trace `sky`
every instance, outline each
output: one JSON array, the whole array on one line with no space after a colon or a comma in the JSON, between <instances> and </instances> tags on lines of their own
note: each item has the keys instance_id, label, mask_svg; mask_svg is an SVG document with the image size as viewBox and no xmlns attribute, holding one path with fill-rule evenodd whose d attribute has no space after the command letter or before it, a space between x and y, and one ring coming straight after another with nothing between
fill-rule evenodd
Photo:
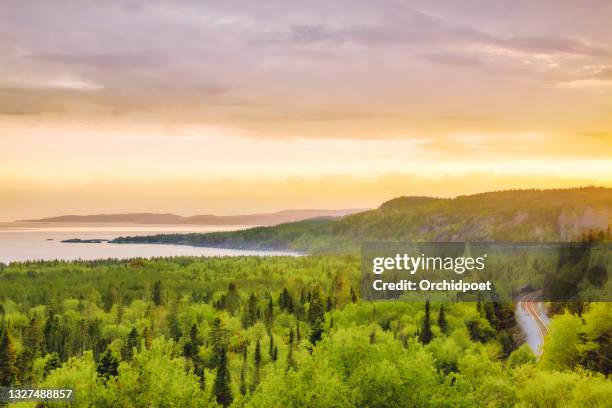
<instances>
[{"instance_id":1,"label":"sky","mask_svg":"<svg viewBox=\"0 0 612 408\"><path fill-rule=\"evenodd\" d=\"M184 214L234 214L297 208L374 208L385 200L401 195L453 196L501 189L612 184L612 2L589 0L579 2L539 1L373 1L351 0L265 1L79 1L57 0L53 2L0 0L0 221L57 215L146 211Z\"/></svg>"}]
</instances>

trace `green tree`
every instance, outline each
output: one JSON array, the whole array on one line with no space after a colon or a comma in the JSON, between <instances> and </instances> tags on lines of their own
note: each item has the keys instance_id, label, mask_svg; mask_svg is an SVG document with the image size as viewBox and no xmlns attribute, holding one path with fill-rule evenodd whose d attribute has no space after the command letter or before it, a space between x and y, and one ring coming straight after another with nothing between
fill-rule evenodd
<instances>
[{"instance_id":1,"label":"green tree","mask_svg":"<svg viewBox=\"0 0 612 408\"><path fill-rule=\"evenodd\" d=\"M431 327L430 304L428 299L425 304L425 315L422 326L419 336L419 340L422 344L426 344L430 343L433 339L433 333Z\"/></svg>"},{"instance_id":2,"label":"green tree","mask_svg":"<svg viewBox=\"0 0 612 408\"><path fill-rule=\"evenodd\" d=\"M439 327L441 331L441 332L446 334L448 330L448 324L446 318L445 309L443 304L441 304L439 309L437 321Z\"/></svg>"},{"instance_id":3,"label":"green tree","mask_svg":"<svg viewBox=\"0 0 612 408\"><path fill-rule=\"evenodd\" d=\"M119 362L113 354L109 348L102 357L99 362L97 366L97 372L99 377L103 378L103 381L106 383L110 378L118 375L118 370Z\"/></svg>"},{"instance_id":4,"label":"green tree","mask_svg":"<svg viewBox=\"0 0 612 408\"><path fill-rule=\"evenodd\" d=\"M269 343L268 352L271 359L273 358L274 352L274 346L275 348L274 341L274 336L272 332L270 330L269 337Z\"/></svg>"},{"instance_id":5,"label":"green tree","mask_svg":"<svg viewBox=\"0 0 612 408\"><path fill-rule=\"evenodd\" d=\"M127 339L126 344L124 351L124 358L128 361L132 359L134 353L134 349L139 349L140 345L140 341L138 332L134 326L130 332Z\"/></svg>"},{"instance_id":6,"label":"green tree","mask_svg":"<svg viewBox=\"0 0 612 408\"><path fill-rule=\"evenodd\" d=\"M15 346L12 337L9 332L8 328L4 328L0 342L0 386L10 386L14 384L17 374L17 368L16 364L17 358Z\"/></svg>"},{"instance_id":7,"label":"green tree","mask_svg":"<svg viewBox=\"0 0 612 408\"><path fill-rule=\"evenodd\" d=\"M240 375L240 387L239 385L240 392L243 396L246 395L247 389L246 375L247 367L247 349L246 345L243 349L242 357L242 363Z\"/></svg>"},{"instance_id":8,"label":"green tree","mask_svg":"<svg viewBox=\"0 0 612 408\"><path fill-rule=\"evenodd\" d=\"M211 329L209 333L209 345L212 350L212 354L211 359L209 362L209 367L218 367L219 363L220 363L221 353L226 352L229 341L229 333L219 315L214 320Z\"/></svg>"},{"instance_id":9,"label":"green tree","mask_svg":"<svg viewBox=\"0 0 612 408\"><path fill-rule=\"evenodd\" d=\"M223 348L220 353L213 390L214 395L217 402L224 407L228 407L232 403L233 399L230 386L231 383L230 374L228 367L227 352L225 348Z\"/></svg>"},{"instance_id":10,"label":"green tree","mask_svg":"<svg viewBox=\"0 0 612 408\"><path fill-rule=\"evenodd\" d=\"M254 391L260 381L260 370L262 362L261 347L260 343L260 339L258 336L256 343L254 355L254 370L253 381L251 385L251 390Z\"/></svg>"},{"instance_id":11,"label":"green tree","mask_svg":"<svg viewBox=\"0 0 612 408\"><path fill-rule=\"evenodd\" d=\"M289 336L288 350L287 357L287 370L296 369L297 366L293 355L294 351L294 334L293 329L290 329Z\"/></svg>"},{"instance_id":12,"label":"green tree","mask_svg":"<svg viewBox=\"0 0 612 408\"><path fill-rule=\"evenodd\" d=\"M153 303L157 306L160 306L164 304L163 291L162 284L160 280L157 280L154 284L152 291L152 299Z\"/></svg>"}]
</instances>

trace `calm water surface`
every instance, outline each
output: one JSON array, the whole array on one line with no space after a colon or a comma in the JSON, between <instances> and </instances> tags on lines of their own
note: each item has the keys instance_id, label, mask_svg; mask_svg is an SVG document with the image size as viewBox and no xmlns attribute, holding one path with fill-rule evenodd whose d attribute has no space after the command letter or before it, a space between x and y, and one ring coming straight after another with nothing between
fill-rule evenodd
<instances>
[{"instance_id":1,"label":"calm water surface","mask_svg":"<svg viewBox=\"0 0 612 408\"><path fill-rule=\"evenodd\" d=\"M31 260L71 260L82 259L86 260L112 258L152 257L185 255L192 256L227 256L250 255L287 255L291 253L274 251L239 250L173 245L146 244L74 243L61 243L60 241L73 238L88 239L111 239L121 236L150 235L155 234L224 231L248 228L244 226L231 225L227 226L163 225L141 225L97 224L55 223L50 224L30 223L0 223L0 262L7 264L11 262Z\"/></svg>"}]
</instances>

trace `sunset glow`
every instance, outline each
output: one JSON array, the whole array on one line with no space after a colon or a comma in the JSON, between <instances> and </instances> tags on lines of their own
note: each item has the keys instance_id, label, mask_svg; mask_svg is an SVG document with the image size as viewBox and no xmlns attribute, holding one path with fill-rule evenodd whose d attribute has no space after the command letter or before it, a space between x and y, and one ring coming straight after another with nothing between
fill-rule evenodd
<instances>
[{"instance_id":1,"label":"sunset glow","mask_svg":"<svg viewBox=\"0 0 612 408\"><path fill-rule=\"evenodd\" d=\"M0 221L73 213L77 214L146 211L157 212L230 214L291 208L373 208L388 198L409 194L447 196L509 188L560 187L594 184L612 186L612 3L599 1L577 2L443 2L303 2L146 2L147 8L119 0L95 4L67 1L42 9L33 1L3 3L0 24Z\"/></svg>"}]
</instances>

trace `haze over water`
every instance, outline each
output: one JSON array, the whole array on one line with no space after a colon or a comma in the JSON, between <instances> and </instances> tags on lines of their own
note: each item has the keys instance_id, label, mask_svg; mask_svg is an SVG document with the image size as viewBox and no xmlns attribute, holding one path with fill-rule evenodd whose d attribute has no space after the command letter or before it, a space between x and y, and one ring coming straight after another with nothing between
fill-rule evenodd
<instances>
[{"instance_id":1,"label":"haze over water","mask_svg":"<svg viewBox=\"0 0 612 408\"><path fill-rule=\"evenodd\" d=\"M0 223L0 262L6 264L18 261L45 260L71 260L82 259L87 260L113 258L123 259L136 257L187 256L229 256L252 255L281 255L286 253L275 251L239 250L176 245L144 244L79 243L63 243L60 241L73 238L86 239L103 239L110 240L121 236L150 235L164 233L210 232L242 229L247 227L234 225L226 226L168 225L144 225L134 224L128 225L106 224L73 224L57 223L49 224L27 223Z\"/></svg>"}]
</instances>

